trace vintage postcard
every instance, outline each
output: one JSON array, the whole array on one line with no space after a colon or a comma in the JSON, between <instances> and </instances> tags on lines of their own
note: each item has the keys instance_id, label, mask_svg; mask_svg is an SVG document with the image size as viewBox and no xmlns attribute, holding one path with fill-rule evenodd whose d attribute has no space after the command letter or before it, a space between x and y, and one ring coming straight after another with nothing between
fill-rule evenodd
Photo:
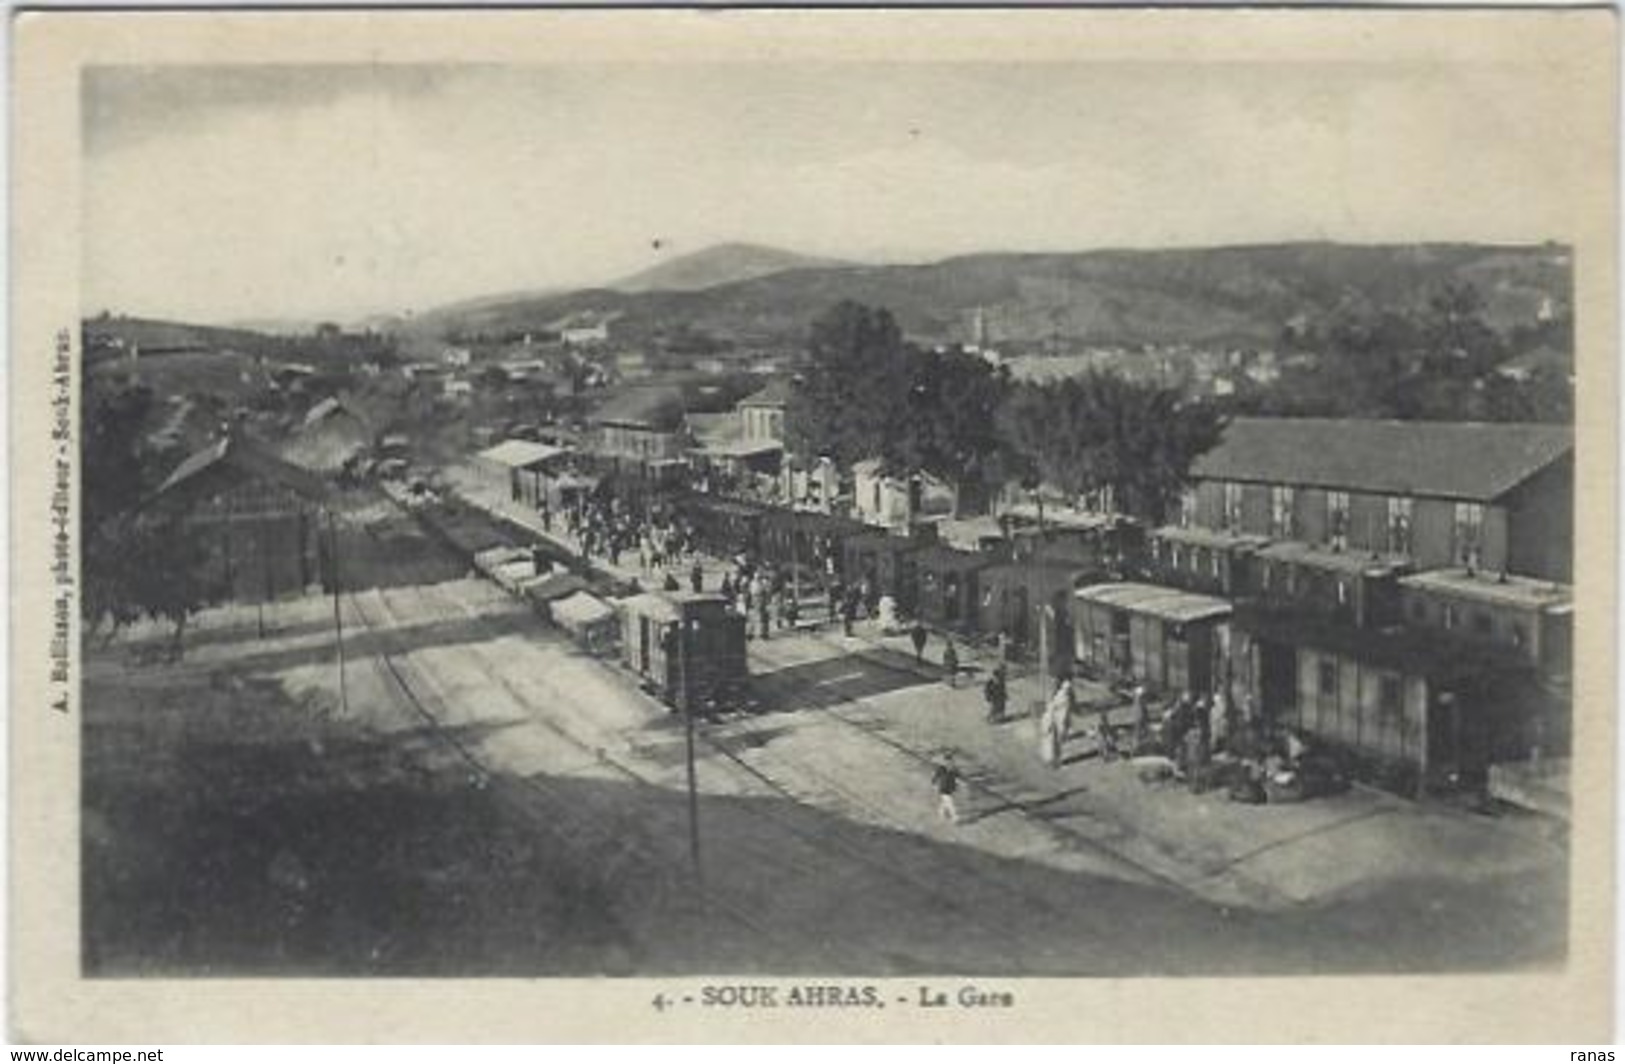
<instances>
[{"instance_id":1,"label":"vintage postcard","mask_svg":"<svg viewBox=\"0 0 1625 1064\"><path fill-rule=\"evenodd\" d=\"M735 10L40 12L13 21L11 1037L21 1042L377 1041L1590 1042L1612 1038L1617 285L1617 20L1608 10L1509 11Z\"/></svg>"}]
</instances>

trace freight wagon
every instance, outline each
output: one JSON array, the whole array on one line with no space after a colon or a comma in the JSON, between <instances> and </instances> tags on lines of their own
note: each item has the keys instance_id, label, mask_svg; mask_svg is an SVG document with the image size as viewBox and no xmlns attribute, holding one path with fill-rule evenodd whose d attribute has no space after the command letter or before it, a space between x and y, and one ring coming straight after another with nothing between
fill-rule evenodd
<instances>
[{"instance_id":1,"label":"freight wagon","mask_svg":"<svg viewBox=\"0 0 1625 1064\"><path fill-rule=\"evenodd\" d=\"M677 710L699 709L712 701L731 701L747 676L745 649L745 619L729 609L720 594L656 591L633 596L618 603L622 623L621 648L623 663L637 675L644 686Z\"/></svg>"},{"instance_id":2,"label":"freight wagon","mask_svg":"<svg viewBox=\"0 0 1625 1064\"><path fill-rule=\"evenodd\" d=\"M1142 583L1112 583L1089 586L1076 592L1072 601L1076 659L1090 673L1114 683L1142 683L1155 692L1209 694L1225 680L1225 658L1228 651L1231 604L1224 599Z\"/></svg>"}]
</instances>

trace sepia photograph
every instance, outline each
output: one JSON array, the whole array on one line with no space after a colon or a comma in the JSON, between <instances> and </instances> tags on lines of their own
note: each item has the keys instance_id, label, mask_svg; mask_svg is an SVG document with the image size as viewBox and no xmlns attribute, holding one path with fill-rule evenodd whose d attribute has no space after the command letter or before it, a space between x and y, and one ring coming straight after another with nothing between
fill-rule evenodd
<instances>
[{"instance_id":1,"label":"sepia photograph","mask_svg":"<svg viewBox=\"0 0 1625 1064\"><path fill-rule=\"evenodd\" d=\"M1512 45L1544 16L1432 16L1452 49L1149 47L1067 47L1082 12L1043 12L1062 32L1040 58L927 33L899 57L773 48L771 13L748 13L735 50L677 46L727 35L727 18L661 48L564 51L577 13L552 12L553 49L440 55L407 47L256 52L225 16L154 51L91 47L50 89L73 177L73 276L61 278L34 401L57 417L32 443L46 524L19 532L65 552L15 626L52 636L39 713L73 758L63 936L84 985L412 978L640 981L639 1016L731 1007L1020 1013L1025 981L1269 977L1563 976L1612 947L1610 894L1594 941L1575 938L1577 909L1576 846L1611 869L1609 831L1582 847L1580 793L1612 799L1612 681L1583 682L1578 646L1612 632L1613 532L1584 539L1583 505L1613 511L1613 151L1573 101L1611 108L1613 46ZM1582 428L1588 379L1605 408L1599 436Z\"/></svg>"}]
</instances>

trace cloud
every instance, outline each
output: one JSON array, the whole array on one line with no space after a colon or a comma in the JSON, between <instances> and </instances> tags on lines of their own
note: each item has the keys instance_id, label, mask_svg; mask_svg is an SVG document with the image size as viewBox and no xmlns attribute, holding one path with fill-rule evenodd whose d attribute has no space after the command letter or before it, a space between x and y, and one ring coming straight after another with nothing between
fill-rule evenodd
<instances>
[{"instance_id":1,"label":"cloud","mask_svg":"<svg viewBox=\"0 0 1625 1064\"><path fill-rule=\"evenodd\" d=\"M1549 117L1564 112L1538 69L1242 66L822 66L781 67L250 68L228 72L100 71L87 93L98 113L87 119L85 264L88 306L215 320L411 309L494 291L595 283L641 268L656 237L687 249L736 238L840 257L926 259L967 252L1286 240L1563 239L1580 140Z\"/></svg>"}]
</instances>

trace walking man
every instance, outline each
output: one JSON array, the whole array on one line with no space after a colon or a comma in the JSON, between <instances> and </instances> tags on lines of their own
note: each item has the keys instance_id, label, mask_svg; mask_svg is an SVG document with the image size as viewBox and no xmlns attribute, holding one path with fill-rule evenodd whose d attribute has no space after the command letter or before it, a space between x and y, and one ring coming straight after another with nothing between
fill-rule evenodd
<instances>
[{"instance_id":1,"label":"walking man","mask_svg":"<svg viewBox=\"0 0 1625 1064\"><path fill-rule=\"evenodd\" d=\"M915 653L917 664L923 663L923 652L926 645L928 635L927 630L921 621L916 620L910 634Z\"/></svg>"},{"instance_id":2,"label":"walking man","mask_svg":"<svg viewBox=\"0 0 1625 1064\"><path fill-rule=\"evenodd\" d=\"M945 682L952 688L956 688L959 665L958 655L951 636L946 636L942 659Z\"/></svg>"},{"instance_id":3,"label":"walking man","mask_svg":"<svg viewBox=\"0 0 1625 1064\"><path fill-rule=\"evenodd\" d=\"M959 783L960 775L955 764L953 755L950 751L935 767L932 778L934 788L938 796L938 811L940 816L951 823L957 824L959 819L955 798Z\"/></svg>"},{"instance_id":4,"label":"walking man","mask_svg":"<svg viewBox=\"0 0 1625 1064\"><path fill-rule=\"evenodd\" d=\"M703 591L703 571L700 563L697 559L693 564L690 573L690 582L693 593L699 593Z\"/></svg>"},{"instance_id":5,"label":"walking man","mask_svg":"<svg viewBox=\"0 0 1625 1064\"><path fill-rule=\"evenodd\" d=\"M1001 723L1004 718L1008 695L1005 666L1002 662L994 668L984 687L984 696L987 703L987 720L991 723Z\"/></svg>"}]
</instances>

